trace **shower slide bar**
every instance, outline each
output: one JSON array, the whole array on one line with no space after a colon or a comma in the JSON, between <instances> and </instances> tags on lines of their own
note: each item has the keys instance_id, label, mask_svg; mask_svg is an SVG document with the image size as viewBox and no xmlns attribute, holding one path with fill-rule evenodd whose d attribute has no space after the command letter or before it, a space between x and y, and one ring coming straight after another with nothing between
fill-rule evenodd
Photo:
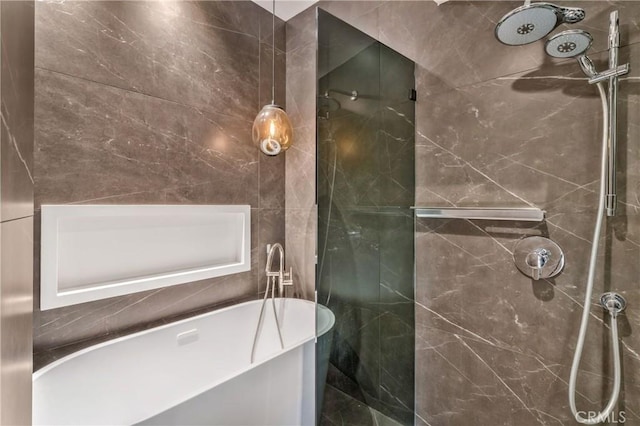
<instances>
[{"instance_id":1,"label":"shower slide bar","mask_svg":"<svg viewBox=\"0 0 640 426\"><path fill-rule=\"evenodd\" d=\"M543 210L536 208L486 208L464 207L412 207L415 211L416 217L423 218L462 219L493 220L512 221L529 221L540 222L544 220L545 214Z\"/></svg>"}]
</instances>

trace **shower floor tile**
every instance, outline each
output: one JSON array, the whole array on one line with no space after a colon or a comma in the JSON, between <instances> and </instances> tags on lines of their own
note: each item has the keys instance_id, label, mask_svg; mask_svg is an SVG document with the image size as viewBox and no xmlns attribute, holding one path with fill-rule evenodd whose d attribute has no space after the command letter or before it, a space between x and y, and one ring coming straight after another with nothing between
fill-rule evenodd
<instances>
[{"instance_id":1,"label":"shower floor tile","mask_svg":"<svg viewBox=\"0 0 640 426\"><path fill-rule=\"evenodd\" d=\"M351 397L332 386L327 384L325 388L324 401L324 405L320 421L320 426L401 426L401 424L359 401Z\"/></svg>"}]
</instances>

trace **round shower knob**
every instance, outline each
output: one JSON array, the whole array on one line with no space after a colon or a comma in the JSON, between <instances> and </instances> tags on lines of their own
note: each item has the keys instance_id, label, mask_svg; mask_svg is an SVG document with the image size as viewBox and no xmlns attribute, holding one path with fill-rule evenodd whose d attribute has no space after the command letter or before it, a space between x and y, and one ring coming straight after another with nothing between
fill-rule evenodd
<instances>
[{"instance_id":1,"label":"round shower knob","mask_svg":"<svg viewBox=\"0 0 640 426\"><path fill-rule=\"evenodd\" d=\"M550 278L559 274L564 266L564 255L561 248L554 242L547 238L538 236L523 238L516 245L513 256L517 268L524 274L535 280Z\"/></svg>"}]
</instances>

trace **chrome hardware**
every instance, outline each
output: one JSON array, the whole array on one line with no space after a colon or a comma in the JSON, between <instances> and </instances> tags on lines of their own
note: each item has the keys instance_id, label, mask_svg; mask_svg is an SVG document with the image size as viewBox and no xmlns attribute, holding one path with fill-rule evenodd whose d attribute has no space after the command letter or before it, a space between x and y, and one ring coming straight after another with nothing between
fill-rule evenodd
<instances>
[{"instance_id":1,"label":"chrome hardware","mask_svg":"<svg viewBox=\"0 0 640 426\"><path fill-rule=\"evenodd\" d=\"M353 101L354 101L358 100L359 96L359 95L358 91L354 90L352 90L350 99Z\"/></svg>"},{"instance_id":2,"label":"chrome hardware","mask_svg":"<svg viewBox=\"0 0 640 426\"><path fill-rule=\"evenodd\" d=\"M548 262L551 254L551 252L543 248L539 248L530 253L527 256L525 260L527 264L531 269L532 278L535 280L539 280L541 277L541 272L546 263Z\"/></svg>"},{"instance_id":3,"label":"chrome hardware","mask_svg":"<svg viewBox=\"0 0 640 426\"><path fill-rule=\"evenodd\" d=\"M275 301L276 297L275 293L276 285L278 288L280 298L285 297L284 290L284 286L293 286L292 273L292 268L287 272L284 271L284 249L280 243L276 243L267 245L267 259L265 268L265 272L267 280L267 284L258 319L258 322L255 333L250 358L252 364L255 360L255 354L258 340L264 315L266 301L269 297L269 291L271 299L273 312L279 339L280 347L284 350L284 342L281 331ZM272 271L273 263L273 258L277 250L279 257L279 267L277 271Z\"/></svg>"},{"instance_id":4,"label":"chrome hardware","mask_svg":"<svg viewBox=\"0 0 640 426\"><path fill-rule=\"evenodd\" d=\"M609 116L609 142L608 165L607 193L606 202L606 214L610 217L615 216L617 207L616 196L617 192L616 185L616 173L617 137L617 120L618 78L620 74L616 74L609 79L608 90ZM617 10L610 13L609 42L609 69L618 70L618 53L620 40L619 29L619 16ZM626 72L628 72L628 64L626 64Z\"/></svg>"},{"instance_id":5,"label":"chrome hardware","mask_svg":"<svg viewBox=\"0 0 640 426\"><path fill-rule=\"evenodd\" d=\"M293 278L292 269L291 266L289 272L285 272L283 275L283 279L281 282L280 290L281 292L281 297L284 297L283 291L285 286L293 286Z\"/></svg>"},{"instance_id":6,"label":"chrome hardware","mask_svg":"<svg viewBox=\"0 0 640 426\"><path fill-rule=\"evenodd\" d=\"M573 24L581 21L585 18L586 14L584 9L572 7L562 7L558 9L560 14L561 14L562 20L565 23Z\"/></svg>"},{"instance_id":7,"label":"chrome hardware","mask_svg":"<svg viewBox=\"0 0 640 426\"><path fill-rule=\"evenodd\" d=\"M630 69L629 64L625 64L616 67L615 69L610 69L597 74L588 80L589 84L596 84L604 81L614 77L618 77L623 75L628 74Z\"/></svg>"},{"instance_id":8,"label":"chrome hardware","mask_svg":"<svg viewBox=\"0 0 640 426\"><path fill-rule=\"evenodd\" d=\"M517 267L523 274L528 276L535 280L550 278L558 275L564 266L564 256L560 247L554 242L544 237L534 236L522 239L517 244L514 251L514 261Z\"/></svg>"},{"instance_id":9,"label":"chrome hardware","mask_svg":"<svg viewBox=\"0 0 640 426\"><path fill-rule=\"evenodd\" d=\"M589 79L589 84L596 84L604 81L608 81L608 121L609 125L608 129L607 178L606 184L607 186L605 201L606 212L607 216L615 216L617 207L616 170L617 140L617 108L619 77L628 73L630 68L629 64L618 65L619 57L620 34L619 29L619 15L618 11L610 12L608 44L608 70L598 73L590 60L585 57L578 58L581 67Z\"/></svg>"},{"instance_id":10,"label":"chrome hardware","mask_svg":"<svg viewBox=\"0 0 640 426\"><path fill-rule=\"evenodd\" d=\"M585 18L585 12L583 9L571 7L561 7L545 2L536 2L532 3L527 1L524 5L513 10L502 17L496 26L495 31L496 38L501 42L507 45L522 45L531 43L539 40L545 37L549 34L562 23L573 24L578 22Z\"/></svg>"},{"instance_id":11,"label":"chrome hardware","mask_svg":"<svg viewBox=\"0 0 640 426\"><path fill-rule=\"evenodd\" d=\"M489 207L485 208L479 207L412 207L415 211L416 217L427 218L438 218L488 220L521 221L532 221L539 222L544 220L545 211L535 208L497 208Z\"/></svg>"},{"instance_id":12,"label":"chrome hardware","mask_svg":"<svg viewBox=\"0 0 640 426\"><path fill-rule=\"evenodd\" d=\"M608 311L613 318L614 318L621 312L626 308L626 301L620 294L613 292L608 292L601 295L600 302L604 309Z\"/></svg>"}]
</instances>

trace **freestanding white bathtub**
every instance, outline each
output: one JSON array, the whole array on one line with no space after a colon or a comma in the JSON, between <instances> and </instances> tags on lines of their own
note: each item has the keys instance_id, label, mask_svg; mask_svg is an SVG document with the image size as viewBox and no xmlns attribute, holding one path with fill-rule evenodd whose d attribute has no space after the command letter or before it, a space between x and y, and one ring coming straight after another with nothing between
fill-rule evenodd
<instances>
[{"instance_id":1,"label":"freestanding white bathtub","mask_svg":"<svg viewBox=\"0 0 640 426\"><path fill-rule=\"evenodd\" d=\"M262 330L258 341L255 362L250 364L251 349L262 301L251 301L96 345L60 359L33 374L33 424L40 425L131 425L138 424L179 425L314 425L316 305L308 301L296 299L276 299L276 306L286 349L280 349L271 303L267 302ZM318 306L318 336L333 328L334 316L326 307Z\"/></svg>"}]
</instances>

